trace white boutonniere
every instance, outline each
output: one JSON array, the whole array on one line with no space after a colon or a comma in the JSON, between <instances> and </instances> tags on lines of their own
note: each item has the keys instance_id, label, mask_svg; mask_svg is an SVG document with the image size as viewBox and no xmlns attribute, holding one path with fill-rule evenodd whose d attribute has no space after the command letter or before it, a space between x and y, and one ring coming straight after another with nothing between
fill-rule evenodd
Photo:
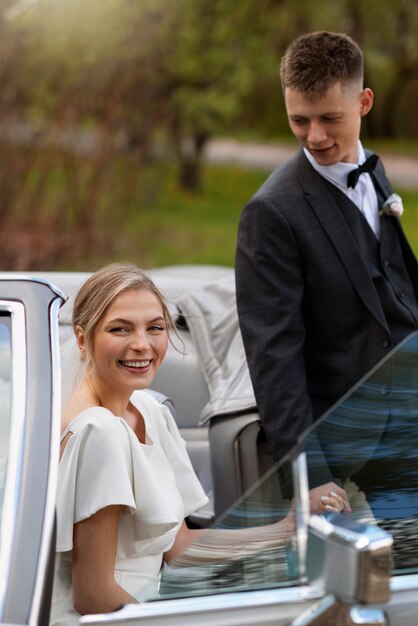
<instances>
[{"instance_id":1,"label":"white boutonniere","mask_svg":"<svg viewBox=\"0 0 418 626\"><path fill-rule=\"evenodd\" d=\"M404 209L403 206L402 199L397 193L392 193L386 200L381 207L379 214L381 216L386 215L400 217L403 213Z\"/></svg>"}]
</instances>

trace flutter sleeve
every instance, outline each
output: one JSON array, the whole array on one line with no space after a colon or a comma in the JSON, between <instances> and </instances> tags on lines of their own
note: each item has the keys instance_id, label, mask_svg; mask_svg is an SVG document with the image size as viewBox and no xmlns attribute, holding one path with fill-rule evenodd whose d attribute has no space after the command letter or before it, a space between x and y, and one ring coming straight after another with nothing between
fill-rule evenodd
<instances>
[{"instance_id":1,"label":"flutter sleeve","mask_svg":"<svg viewBox=\"0 0 418 626\"><path fill-rule=\"evenodd\" d=\"M169 508L165 507L163 498L149 497L150 493L158 494L158 486L153 484L154 478L145 459L134 449L135 441L123 421L104 409L98 408L99 415L90 415L84 421L80 415L74 422L74 428L65 448L59 468L57 503L57 517L58 523L57 552L72 550L73 525L91 516L98 511L110 505L120 505L124 507L123 512L134 516L137 539L145 540L161 535L175 527L178 523Z\"/></svg>"}]
</instances>

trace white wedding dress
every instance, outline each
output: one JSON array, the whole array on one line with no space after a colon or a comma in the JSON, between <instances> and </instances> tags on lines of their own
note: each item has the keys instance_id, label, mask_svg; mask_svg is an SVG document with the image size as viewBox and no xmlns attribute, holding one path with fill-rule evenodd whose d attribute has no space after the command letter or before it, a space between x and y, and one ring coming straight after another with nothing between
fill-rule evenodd
<instances>
[{"instance_id":1,"label":"white wedding dress","mask_svg":"<svg viewBox=\"0 0 418 626\"><path fill-rule=\"evenodd\" d=\"M170 411L147 392L136 391L131 400L144 417L146 430L146 443L142 444L123 418L115 416L104 407L91 407L77 416L62 435L62 439L71 432L63 453L59 470L57 505L57 548L51 620L54 626L77 624L80 616L73 608L71 576L73 525L109 505L123 505L123 513L120 518L114 580L139 601L158 593L158 581L164 553L170 548L185 517L205 504L207 498L193 470L182 439Z\"/></svg>"}]
</instances>

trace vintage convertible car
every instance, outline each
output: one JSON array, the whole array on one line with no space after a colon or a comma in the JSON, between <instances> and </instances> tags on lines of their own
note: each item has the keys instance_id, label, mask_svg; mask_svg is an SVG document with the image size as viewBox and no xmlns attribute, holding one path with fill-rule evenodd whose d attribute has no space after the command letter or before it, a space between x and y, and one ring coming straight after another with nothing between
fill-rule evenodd
<instances>
[{"instance_id":1,"label":"vintage convertible car","mask_svg":"<svg viewBox=\"0 0 418 626\"><path fill-rule=\"evenodd\" d=\"M294 505L297 523L293 538L271 550L197 567L165 568L161 575L158 597L150 593L149 601L139 605L128 605L116 613L81 617L81 624L155 625L168 626L177 624L299 626L310 624L412 626L417 625L418 595L418 333L411 335L303 436L291 454L277 468L271 462L257 413L236 317L233 271L227 267L176 267L158 269L150 273L170 302L183 344L170 349L151 391L171 408L186 442L195 470L210 498L210 504L187 521L192 525L240 528L268 523L285 515ZM78 365L70 325L72 297L87 274L69 273L20 274L0 273L0 624L47 624L51 596L55 533L55 513L61 397L64 401L76 378ZM309 511L309 489L324 468L347 489L353 513L313 515Z\"/></svg>"}]
</instances>

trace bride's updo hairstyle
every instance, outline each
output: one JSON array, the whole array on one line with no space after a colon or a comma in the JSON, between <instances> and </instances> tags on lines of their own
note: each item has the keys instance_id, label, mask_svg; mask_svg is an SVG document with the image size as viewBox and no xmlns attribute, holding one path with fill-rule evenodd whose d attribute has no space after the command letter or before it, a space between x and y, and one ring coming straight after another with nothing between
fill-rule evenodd
<instances>
[{"instance_id":1,"label":"bride's updo hairstyle","mask_svg":"<svg viewBox=\"0 0 418 626\"><path fill-rule=\"evenodd\" d=\"M80 288L75 298L72 316L72 325L75 333L78 326L84 330L87 365L91 366L92 345L95 328L102 317L115 298L125 291L133 289L146 289L155 295L161 304L168 334L172 331L176 332L174 321L162 294L147 274L131 263L113 263L102 268L92 274Z\"/></svg>"}]
</instances>

